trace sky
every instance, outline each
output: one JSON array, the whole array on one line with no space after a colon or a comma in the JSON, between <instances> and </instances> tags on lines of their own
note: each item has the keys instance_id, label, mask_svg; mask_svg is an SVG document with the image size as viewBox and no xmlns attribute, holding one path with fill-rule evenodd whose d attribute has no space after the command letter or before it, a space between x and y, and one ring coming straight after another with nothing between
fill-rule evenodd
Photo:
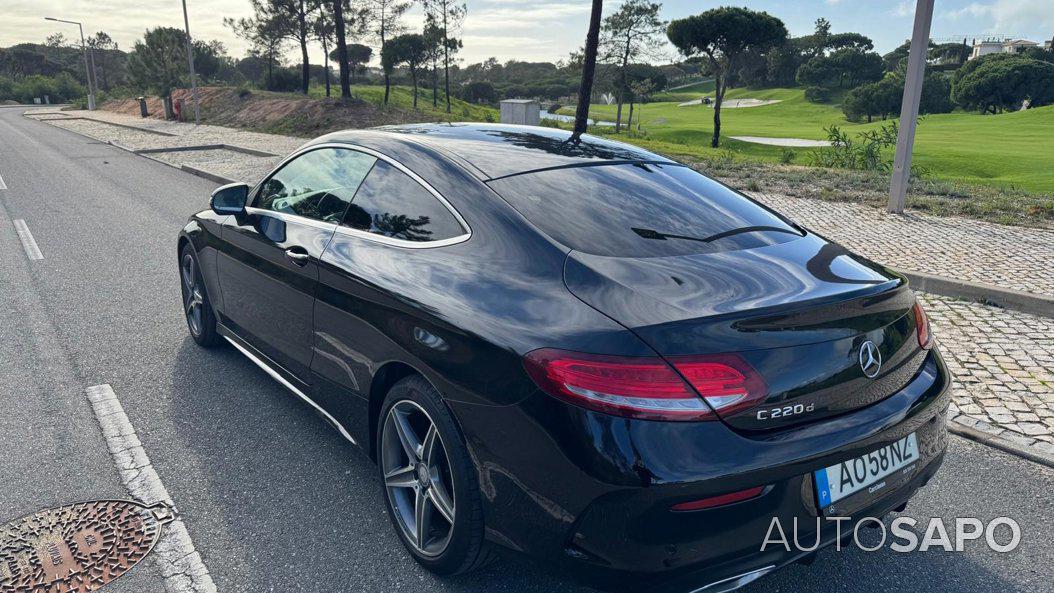
<instances>
[{"instance_id":1,"label":"sky","mask_svg":"<svg viewBox=\"0 0 1054 593\"><path fill-rule=\"evenodd\" d=\"M503 62L510 59L533 61L556 61L583 44L590 8L590 1L467 0L468 12L463 31L464 48L461 55L466 64L494 57ZM62 32L72 39L78 38L77 26L45 21L44 16L83 21L86 35L102 29L111 35L122 49L129 50L146 28L162 25L183 27L182 7L178 0L0 0L0 48L21 42L42 42L48 34ZM831 21L833 32L856 31L873 38L878 52L886 53L910 37L915 1L898 0L861 0L735 1L665 0L661 17L668 19L684 17L716 6L732 4L766 11L784 20L792 36L811 33L815 19L822 16ZM995 34L1040 41L1054 37L1054 0L937 0L930 36L938 40L970 38ZM249 0L187 0L191 32L196 39L221 40L235 58L244 55L247 46L222 25L223 17L252 16ZM419 8L406 15L406 25L419 28L422 19ZM605 15L617 9L619 1L606 1ZM290 49L288 57L299 62L298 53ZM310 52L315 60L322 56L317 47ZM671 58L676 55L671 48L668 54Z\"/></svg>"}]
</instances>

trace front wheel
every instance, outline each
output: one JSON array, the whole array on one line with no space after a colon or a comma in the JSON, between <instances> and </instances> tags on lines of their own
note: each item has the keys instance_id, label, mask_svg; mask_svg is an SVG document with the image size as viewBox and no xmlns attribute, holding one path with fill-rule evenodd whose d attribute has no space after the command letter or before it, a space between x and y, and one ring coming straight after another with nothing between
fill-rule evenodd
<instances>
[{"instance_id":1,"label":"front wheel","mask_svg":"<svg viewBox=\"0 0 1054 593\"><path fill-rule=\"evenodd\" d=\"M435 389L420 376L410 376L396 383L387 395L381 414L377 440L378 463L387 507L397 534L418 563L436 574L451 575L469 571L489 561L491 557L483 538L483 522L481 496L471 461L454 420Z\"/></svg>"},{"instance_id":2,"label":"front wheel","mask_svg":"<svg viewBox=\"0 0 1054 593\"><path fill-rule=\"evenodd\" d=\"M191 335L195 342L204 347L216 346L220 340L216 327L216 320L204 284L197 258L191 245L187 244L183 249L180 256L180 272L182 300L187 325Z\"/></svg>"}]
</instances>

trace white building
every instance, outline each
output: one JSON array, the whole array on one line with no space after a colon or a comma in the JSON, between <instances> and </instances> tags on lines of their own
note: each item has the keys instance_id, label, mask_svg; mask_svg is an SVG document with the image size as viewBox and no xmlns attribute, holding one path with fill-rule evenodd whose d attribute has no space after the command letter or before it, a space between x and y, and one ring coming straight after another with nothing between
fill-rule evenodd
<instances>
[{"instance_id":1,"label":"white building","mask_svg":"<svg viewBox=\"0 0 1054 593\"><path fill-rule=\"evenodd\" d=\"M990 38L981 40L974 40L971 54L969 58L971 60L981 56L996 53L1020 53L1031 47L1038 47L1040 43L1022 39L1011 40L1011 39ZM1043 46L1049 49L1050 45L1050 40Z\"/></svg>"},{"instance_id":2,"label":"white building","mask_svg":"<svg viewBox=\"0 0 1054 593\"><path fill-rule=\"evenodd\" d=\"M1031 47L1038 47L1040 43L1022 39L1007 41L1002 48L1005 53L1020 53Z\"/></svg>"}]
</instances>

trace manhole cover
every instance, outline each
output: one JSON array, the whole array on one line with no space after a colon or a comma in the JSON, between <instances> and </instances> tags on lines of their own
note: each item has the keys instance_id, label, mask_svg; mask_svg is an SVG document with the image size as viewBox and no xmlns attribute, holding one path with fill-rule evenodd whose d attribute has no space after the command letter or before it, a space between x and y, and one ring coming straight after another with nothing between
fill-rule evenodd
<instances>
[{"instance_id":1,"label":"manhole cover","mask_svg":"<svg viewBox=\"0 0 1054 593\"><path fill-rule=\"evenodd\" d=\"M160 537L163 525L173 519L172 511L163 504L147 507L136 502L108 500L78 503L42 511L0 527L0 593L83 593L97 590L131 569L152 549Z\"/></svg>"}]
</instances>

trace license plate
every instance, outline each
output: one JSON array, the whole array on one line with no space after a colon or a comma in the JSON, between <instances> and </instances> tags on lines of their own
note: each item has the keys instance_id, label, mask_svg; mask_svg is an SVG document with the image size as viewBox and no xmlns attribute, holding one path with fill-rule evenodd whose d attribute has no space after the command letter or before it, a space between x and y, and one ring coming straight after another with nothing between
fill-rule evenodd
<instances>
[{"instance_id":1,"label":"license plate","mask_svg":"<svg viewBox=\"0 0 1054 593\"><path fill-rule=\"evenodd\" d=\"M915 463L919 458L916 434L912 433L904 438L862 456L821 469L814 472L818 498L821 509L825 509L836 502L866 489L871 495L885 487L885 478Z\"/></svg>"}]
</instances>

